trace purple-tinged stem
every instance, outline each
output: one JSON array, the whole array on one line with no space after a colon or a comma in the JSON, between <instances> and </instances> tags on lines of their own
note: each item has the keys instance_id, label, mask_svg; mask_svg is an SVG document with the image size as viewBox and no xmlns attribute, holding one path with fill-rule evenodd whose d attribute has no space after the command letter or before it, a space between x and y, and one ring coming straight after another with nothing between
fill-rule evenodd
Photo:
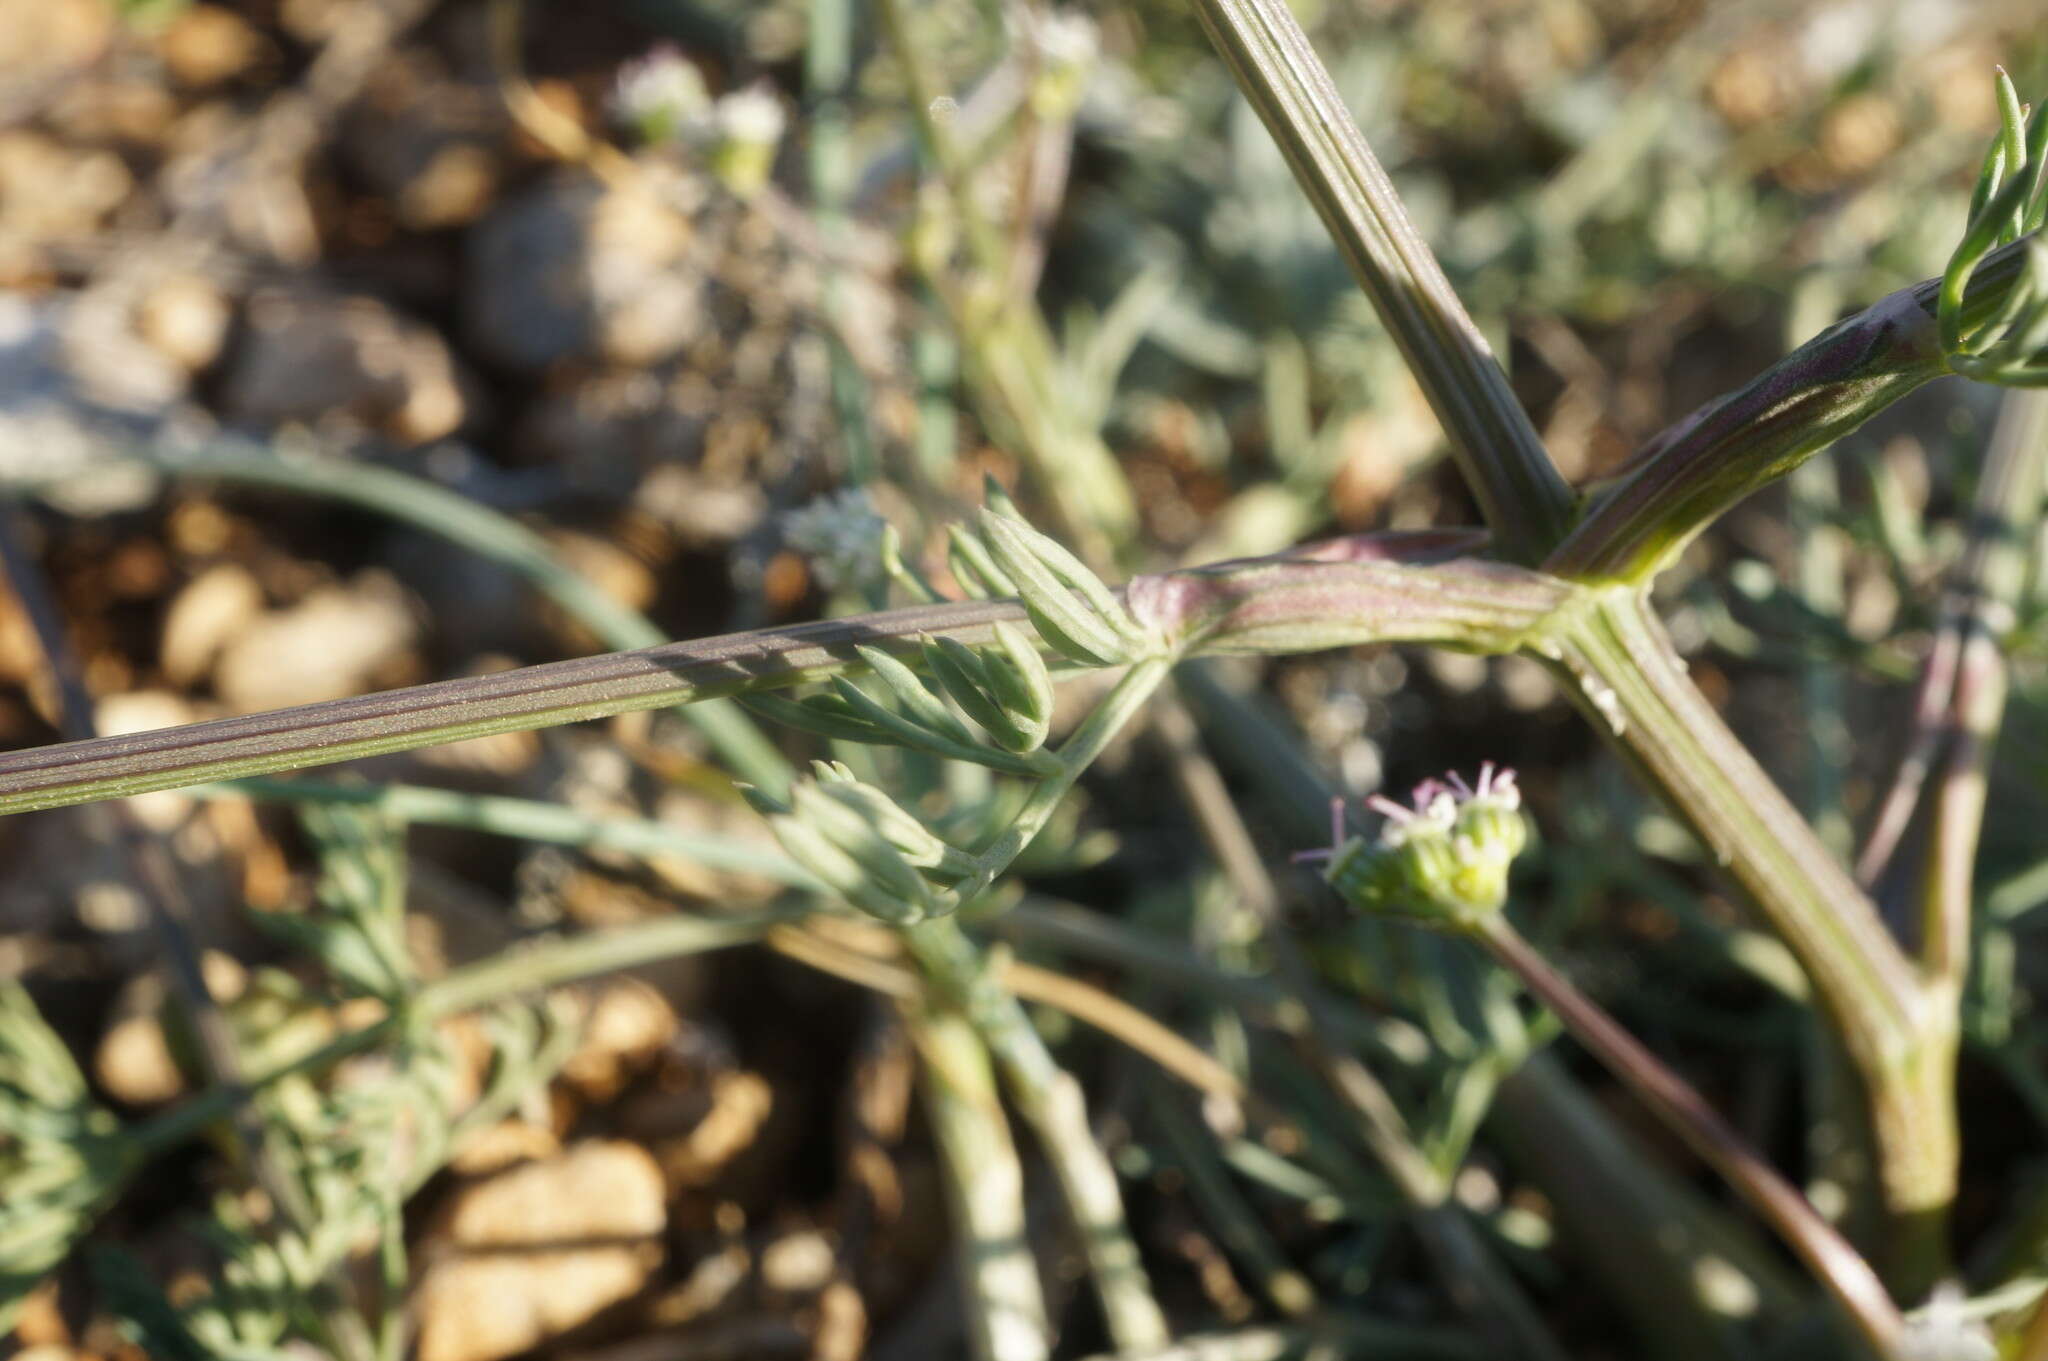
<instances>
[{"instance_id":1,"label":"purple-tinged stem","mask_svg":"<svg viewBox=\"0 0 2048 1361\"><path fill-rule=\"evenodd\" d=\"M877 644L913 658L921 635L945 635L971 645L990 641L993 625L1025 618L1014 600L937 604L609 654L137 734L56 744L0 756L0 815L323 764L518 729L528 729L815 681L860 670L855 644ZM1287 555L1137 578L1125 591L1126 605L1167 656L1215 652L1293 653L1371 642L1438 642L1493 652L1511 651L1571 596L1570 587L1532 571L1467 558L1444 559L1470 536L1430 533L1344 540Z\"/></svg>"},{"instance_id":2,"label":"purple-tinged stem","mask_svg":"<svg viewBox=\"0 0 2048 1361\"><path fill-rule=\"evenodd\" d=\"M2014 391L2006 395L1974 501L1969 543L1956 574L1944 614L1957 618L1960 650L1952 696L1948 708L1949 745L1934 792L1921 905L1921 954L1930 978L1947 989L1959 989L1968 966L1974 864L1986 799L1988 766L2002 717L2008 680L2003 641L2013 627L2026 569L2027 544L2043 500L2043 461L2048 458L2048 391Z\"/></svg>"},{"instance_id":3,"label":"purple-tinged stem","mask_svg":"<svg viewBox=\"0 0 2048 1361\"><path fill-rule=\"evenodd\" d=\"M1537 998L1555 1012L1575 1037L1750 1204L1822 1283L1876 1357L1899 1358L1906 1324L1874 1270L1790 1183L1720 1117L1704 1098L1559 972L1498 913L1476 927L1476 933L1500 964L1514 972Z\"/></svg>"},{"instance_id":4,"label":"purple-tinged stem","mask_svg":"<svg viewBox=\"0 0 2048 1361\"><path fill-rule=\"evenodd\" d=\"M1578 580L1645 582L1694 537L1728 509L1918 387L1950 371L1939 342L1935 315L1941 280L1929 280L1892 294L1823 332L1743 387L1695 411L1642 448L1591 501L1586 512L1543 566L1554 574ZM2025 277L2026 246L2020 241L1989 256L1973 275L1963 308L1967 324L1993 315Z\"/></svg>"}]
</instances>

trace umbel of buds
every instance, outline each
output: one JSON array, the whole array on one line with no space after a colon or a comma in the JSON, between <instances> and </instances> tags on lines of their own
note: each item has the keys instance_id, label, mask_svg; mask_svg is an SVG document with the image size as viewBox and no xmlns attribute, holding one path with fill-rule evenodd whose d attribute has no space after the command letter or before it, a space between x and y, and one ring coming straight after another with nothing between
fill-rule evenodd
<instances>
[{"instance_id":1,"label":"umbel of buds","mask_svg":"<svg viewBox=\"0 0 2048 1361\"><path fill-rule=\"evenodd\" d=\"M1505 901L1510 865L1528 841L1513 771L1484 765L1475 786L1454 773L1418 785L1408 807L1377 795L1367 804L1386 818L1374 838L1343 836L1341 807L1333 809L1333 844L1329 850L1305 853L1297 859L1325 862L1324 877L1347 902L1359 908L1449 929L1471 929L1499 910Z\"/></svg>"},{"instance_id":2,"label":"umbel of buds","mask_svg":"<svg viewBox=\"0 0 2048 1361\"><path fill-rule=\"evenodd\" d=\"M741 787L748 800L767 817L779 842L793 859L851 905L885 922L903 926L949 913L959 906L958 896L932 881L955 882L974 873L974 859L941 839L880 789L858 781L848 767L838 762L814 762L815 779L797 781L786 805L751 787Z\"/></svg>"}]
</instances>

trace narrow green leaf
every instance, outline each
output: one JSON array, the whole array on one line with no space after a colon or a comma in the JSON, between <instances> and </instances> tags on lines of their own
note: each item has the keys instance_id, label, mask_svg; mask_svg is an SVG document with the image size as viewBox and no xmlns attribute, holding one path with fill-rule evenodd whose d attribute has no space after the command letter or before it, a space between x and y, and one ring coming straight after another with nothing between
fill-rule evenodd
<instances>
[{"instance_id":1,"label":"narrow green leaf","mask_svg":"<svg viewBox=\"0 0 2048 1361\"><path fill-rule=\"evenodd\" d=\"M1943 274L1936 313L1940 342L1946 354L1970 353L1962 335L1962 310L1964 296L1972 273L1983 258L1996 248L2009 219L2034 190L2032 176L2020 175L2009 179L1970 224Z\"/></svg>"},{"instance_id":2,"label":"narrow green leaf","mask_svg":"<svg viewBox=\"0 0 2048 1361\"><path fill-rule=\"evenodd\" d=\"M795 702L770 693L756 693L735 697L742 706L759 717L794 729L830 739L846 740L870 744L891 744L894 740L886 732L846 711L844 703L834 704L835 696L814 695Z\"/></svg>"},{"instance_id":3,"label":"narrow green leaf","mask_svg":"<svg viewBox=\"0 0 2048 1361\"><path fill-rule=\"evenodd\" d=\"M970 746L979 744L966 726L924 683L909 667L885 651L871 646L856 645L856 653L897 698L910 720L949 740Z\"/></svg>"},{"instance_id":4,"label":"narrow green leaf","mask_svg":"<svg viewBox=\"0 0 2048 1361\"><path fill-rule=\"evenodd\" d=\"M2026 148L2029 159L2028 171L2032 186L2020 227L2022 233L2038 231L2048 224L2048 100L2044 100L2033 109L2028 129Z\"/></svg>"},{"instance_id":5,"label":"narrow green leaf","mask_svg":"<svg viewBox=\"0 0 2048 1361\"><path fill-rule=\"evenodd\" d=\"M959 524L948 525L950 567L963 591L977 599L1014 597L1020 594L1016 585L997 565L982 542Z\"/></svg>"},{"instance_id":6,"label":"narrow green leaf","mask_svg":"<svg viewBox=\"0 0 2048 1361\"><path fill-rule=\"evenodd\" d=\"M2005 142L2001 138L1995 140L1987 153L1972 195L1965 222L1977 222L1987 205L2003 184L2007 159Z\"/></svg>"},{"instance_id":7,"label":"narrow green leaf","mask_svg":"<svg viewBox=\"0 0 2048 1361\"><path fill-rule=\"evenodd\" d=\"M1026 532L1014 523L985 509L980 517L987 544L1002 569L1018 584L1020 596L1035 627L1048 644L1076 661L1093 666L1111 665L1127 659L1123 641L1111 626L1078 600L1035 553Z\"/></svg>"},{"instance_id":8,"label":"narrow green leaf","mask_svg":"<svg viewBox=\"0 0 2048 1361\"><path fill-rule=\"evenodd\" d=\"M929 886L887 836L857 807L833 797L824 787L805 782L792 789L792 800L797 816L858 862L875 887L890 898L912 905L922 912L928 905Z\"/></svg>"},{"instance_id":9,"label":"narrow green leaf","mask_svg":"<svg viewBox=\"0 0 2048 1361\"><path fill-rule=\"evenodd\" d=\"M792 811L788 804L754 785L739 782L735 787L752 809L764 817L786 815Z\"/></svg>"},{"instance_id":10,"label":"narrow green leaf","mask_svg":"<svg viewBox=\"0 0 2048 1361\"><path fill-rule=\"evenodd\" d=\"M779 816L770 819L772 831L790 857L855 906L891 923L906 924L918 919L919 912L909 904L879 891L869 878L860 862L798 816Z\"/></svg>"},{"instance_id":11,"label":"narrow green leaf","mask_svg":"<svg viewBox=\"0 0 2048 1361\"><path fill-rule=\"evenodd\" d=\"M1020 521L1025 520L1007 489L991 475L984 474L983 484L984 504L994 511Z\"/></svg>"},{"instance_id":12,"label":"narrow green leaf","mask_svg":"<svg viewBox=\"0 0 2048 1361\"><path fill-rule=\"evenodd\" d=\"M886 574L919 604L933 603L941 599L938 593L917 569L903 558L901 537L894 524L887 524L883 530L880 549L883 564Z\"/></svg>"},{"instance_id":13,"label":"narrow green leaf","mask_svg":"<svg viewBox=\"0 0 2048 1361\"><path fill-rule=\"evenodd\" d=\"M864 740L909 747L944 757L988 766L995 769L1023 775L1044 775L1056 768L1057 762L1037 761L981 744L965 744L952 740L910 721L891 711L844 678L834 677L832 683L836 694L856 717L865 720L883 735Z\"/></svg>"},{"instance_id":14,"label":"narrow green leaf","mask_svg":"<svg viewBox=\"0 0 2048 1361\"><path fill-rule=\"evenodd\" d=\"M1005 672L994 653L986 657L988 675L999 699L1008 711L1042 730L1049 724L1057 700L1052 679L1039 650L1016 628L1000 621L994 624L992 632L1002 659L1007 660L1010 670Z\"/></svg>"},{"instance_id":15,"label":"narrow green leaf","mask_svg":"<svg viewBox=\"0 0 2048 1361\"><path fill-rule=\"evenodd\" d=\"M778 841L793 859L834 891L845 895L856 891L865 881L865 875L857 861L824 837L822 833L794 815L775 815L768 820Z\"/></svg>"},{"instance_id":16,"label":"narrow green leaf","mask_svg":"<svg viewBox=\"0 0 2048 1361\"><path fill-rule=\"evenodd\" d=\"M1011 751L1029 751L1032 746L1025 731L1004 709L996 698L981 658L971 649L953 639L935 640L927 636L922 643L927 667L948 693L997 744Z\"/></svg>"},{"instance_id":17,"label":"narrow green leaf","mask_svg":"<svg viewBox=\"0 0 2048 1361\"><path fill-rule=\"evenodd\" d=\"M1001 515L1004 522L1016 529L1035 557L1058 579L1077 592L1102 620L1124 639L1130 651L1141 653L1147 649L1149 640L1128 614L1123 605L1095 573L1063 545L1013 514ZM983 511L987 516L997 512Z\"/></svg>"},{"instance_id":18,"label":"narrow green leaf","mask_svg":"<svg viewBox=\"0 0 2048 1361\"><path fill-rule=\"evenodd\" d=\"M924 870L942 870L955 877L974 872L974 859L953 847L881 789L858 781L847 781L819 787L826 796L858 812L912 865Z\"/></svg>"},{"instance_id":19,"label":"narrow green leaf","mask_svg":"<svg viewBox=\"0 0 2048 1361\"><path fill-rule=\"evenodd\" d=\"M2008 73L2002 67L1997 70L1995 81L1995 98L2000 118L2002 143L2006 164L2012 174L2017 176L2027 163L2026 130L2026 112Z\"/></svg>"}]
</instances>

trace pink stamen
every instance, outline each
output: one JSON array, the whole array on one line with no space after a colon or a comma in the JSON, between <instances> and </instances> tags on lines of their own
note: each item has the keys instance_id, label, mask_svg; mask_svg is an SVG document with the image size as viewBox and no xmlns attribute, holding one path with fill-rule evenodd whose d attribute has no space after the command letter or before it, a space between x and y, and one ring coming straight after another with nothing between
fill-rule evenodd
<instances>
[{"instance_id":1,"label":"pink stamen","mask_svg":"<svg viewBox=\"0 0 2048 1361\"><path fill-rule=\"evenodd\" d=\"M1382 814L1391 820L1401 824L1405 824L1415 819L1415 811L1401 805L1382 795L1373 795L1366 801L1367 807Z\"/></svg>"}]
</instances>

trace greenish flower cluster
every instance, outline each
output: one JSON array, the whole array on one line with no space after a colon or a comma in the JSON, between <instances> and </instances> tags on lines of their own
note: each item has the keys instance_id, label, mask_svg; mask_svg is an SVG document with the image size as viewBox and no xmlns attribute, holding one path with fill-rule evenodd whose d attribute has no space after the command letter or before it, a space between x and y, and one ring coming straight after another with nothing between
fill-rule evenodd
<instances>
[{"instance_id":1,"label":"greenish flower cluster","mask_svg":"<svg viewBox=\"0 0 2048 1361\"><path fill-rule=\"evenodd\" d=\"M1339 826L1330 851L1311 853L1310 858L1328 858L1324 877L1347 902L1359 908L1452 929L1469 929L1499 910L1505 901L1511 864L1528 842L1514 773L1486 764L1474 786L1455 774L1425 782L1414 791L1409 807L1379 796L1368 804L1387 818L1375 838L1343 838Z\"/></svg>"}]
</instances>

